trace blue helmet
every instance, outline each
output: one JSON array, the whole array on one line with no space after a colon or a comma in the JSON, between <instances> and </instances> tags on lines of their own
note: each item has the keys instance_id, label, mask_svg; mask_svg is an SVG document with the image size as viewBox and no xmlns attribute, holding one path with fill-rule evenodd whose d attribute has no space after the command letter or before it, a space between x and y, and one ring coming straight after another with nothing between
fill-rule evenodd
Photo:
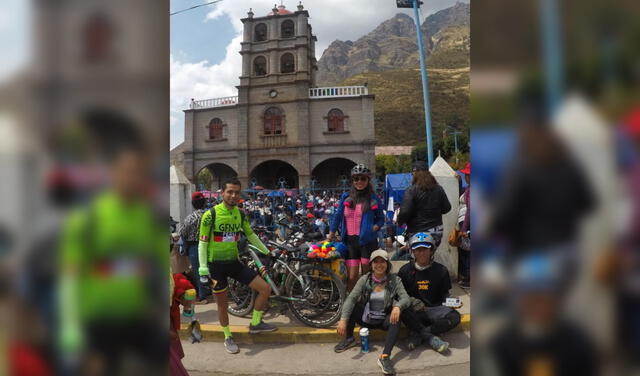
<instances>
[{"instance_id":1,"label":"blue helmet","mask_svg":"<svg viewBox=\"0 0 640 376\"><path fill-rule=\"evenodd\" d=\"M409 243L411 250L421 247L426 247L431 249L435 249L436 242L432 235L426 232L418 232L409 239Z\"/></svg>"}]
</instances>

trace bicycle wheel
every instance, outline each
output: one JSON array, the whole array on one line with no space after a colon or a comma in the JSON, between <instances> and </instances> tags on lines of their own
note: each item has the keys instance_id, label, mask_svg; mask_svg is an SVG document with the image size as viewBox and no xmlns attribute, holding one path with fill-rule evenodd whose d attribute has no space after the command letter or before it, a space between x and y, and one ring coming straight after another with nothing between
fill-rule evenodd
<instances>
[{"instance_id":1,"label":"bicycle wheel","mask_svg":"<svg viewBox=\"0 0 640 376\"><path fill-rule=\"evenodd\" d=\"M242 284L234 279L228 277L228 287L227 292L229 303L228 312L234 316L243 317L249 314L253 309L256 297L256 292L247 285Z\"/></svg>"},{"instance_id":2,"label":"bicycle wheel","mask_svg":"<svg viewBox=\"0 0 640 376\"><path fill-rule=\"evenodd\" d=\"M302 265L298 273L302 281L290 274L286 282L286 291L288 296L297 299L288 301L289 307L296 318L306 325L313 327L322 328L331 326L339 320L343 303L346 297L345 286L334 272L322 266L314 264Z\"/></svg>"},{"instance_id":3,"label":"bicycle wheel","mask_svg":"<svg viewBox=\"0 0 640 376\"><path fill-rule=\"evenodd\" d=\"M252 312L254 306L257 293L247 285L241 283L232 278L228 278L228 287L227 292L229 303L228 312L234 316L243 317ZM252 261L244 254L240 256L240 261L251 268L255 269L255 266Z\"/></svg>"}]
</instances>

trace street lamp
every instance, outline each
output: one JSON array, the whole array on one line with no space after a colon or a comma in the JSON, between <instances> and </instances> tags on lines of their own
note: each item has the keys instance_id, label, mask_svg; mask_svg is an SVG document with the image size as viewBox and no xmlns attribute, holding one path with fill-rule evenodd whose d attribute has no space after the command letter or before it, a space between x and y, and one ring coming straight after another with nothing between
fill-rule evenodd
<instances>
[{"instance_id":1,"label":"street lamp","mask_svg":"<svg viewBox=\"0 0 640 376\"><path fill-rule=\"evenodd\" d=\"M430 107L428 91L428 85L426 67L422 37L420 21L418 9L423 2L418 0L396 0L396 4L398 8L413 8L416 27L420 60L423 91L423 97L425 117L426 136L428 163L430 167L433 162L433 155L431 130Z\"/></svg>"},{"instance_id":2,"label":"street lamp","mask_svg":"<svg viewBox=\"0 0 640 376\"><path fill-rule=\"evenodd\" d=\"M457 135L462 134L462 132L458 131L457 128L451 126L447 126L445 130L443 132L445 135L446 137L446 132L447 130L451 130L453 135L454 135L455 155L456 166L458 163L458 148Z\"/></svg>"}]
</instances>

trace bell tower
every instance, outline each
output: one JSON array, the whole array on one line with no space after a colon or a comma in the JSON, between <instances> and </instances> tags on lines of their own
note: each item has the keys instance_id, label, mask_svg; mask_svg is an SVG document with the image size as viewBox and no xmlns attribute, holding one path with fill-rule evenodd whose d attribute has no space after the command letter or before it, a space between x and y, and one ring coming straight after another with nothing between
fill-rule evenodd
<instances>
[{"instance_id":1,"label":"bell tower","mask_svg":"<svg viewBox=\"0 0 640 376\"><path fill-rule=\"evenodd\" d=\"M242 67L239 89L239 103L258 103L270 100L281 99L293 100L303 97L308 97L308 89L315 86L315 74L317 70L317 62L315 56L315 43L317 39L312 33L312 28L308 21L309 15L300 2L295 12L286 9L284 5L274 5L273 9L267 15L257 18L251 8L248 13L247 17L241 20L244 25L243 42L241 43Z\"/></svg>"}]
</instances>

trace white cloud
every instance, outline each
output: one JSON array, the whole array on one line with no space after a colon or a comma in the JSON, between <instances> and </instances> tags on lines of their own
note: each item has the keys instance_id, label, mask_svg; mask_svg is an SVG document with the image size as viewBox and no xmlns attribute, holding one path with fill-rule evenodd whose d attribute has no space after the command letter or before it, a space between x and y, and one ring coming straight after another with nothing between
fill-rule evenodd
<instances>
[{"instance_id":1,"label":"white cloud","mask_svg":"<svg viewBox=\"0 0 640 376\"><path fill-rule=\"evenodd\" d=\"M247 12L251 7L256 17L266 16L278 1L270 0L226 0L216 4L214 9L206 15L207 22L214 22L221 17L228 17L233 25L236 35L226 48L226 56L222 62L213 65L206 61L195 63L181 63L175 55L171 55L171 148L183 141L183 115L182 110L187 108L190 98L203 99L237 95L236 85L240 82L238 78L241 72L241 57L239 53L243 25L240 19L247 17ZM355 40L373 30L378 24L400 12L412 14L412 9L397 9L394 0L307 0L302 2L310 17L309 21L318 40L316 44L316 59L320 58L323 51L335 40ZM456 0L431 0L424 3L422 11L423 17L437 10L453 5ZM288 10L295 11L298 1L286 0L284 4Z\"/></svg>"}]
</instances>

